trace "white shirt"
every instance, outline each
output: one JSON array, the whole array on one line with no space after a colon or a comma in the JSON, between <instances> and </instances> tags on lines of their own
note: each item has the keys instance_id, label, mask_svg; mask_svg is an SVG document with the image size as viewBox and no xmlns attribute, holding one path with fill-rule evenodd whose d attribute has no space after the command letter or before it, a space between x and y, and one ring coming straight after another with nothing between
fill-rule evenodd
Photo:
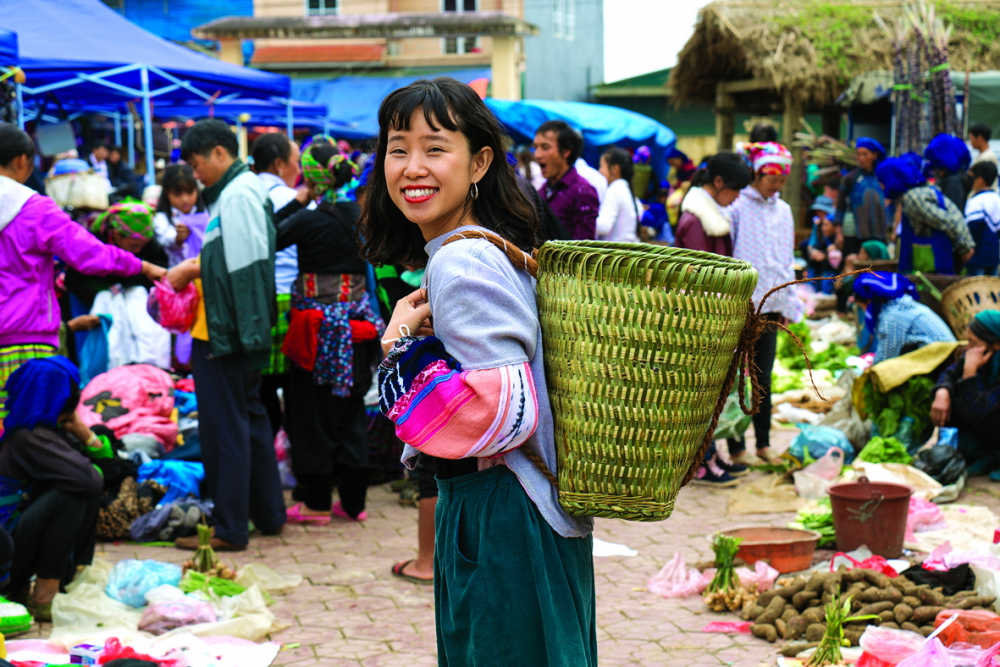
<instances>
[{"instance_id":1,"label":"white shirt","mask_svg":"<svg viewBox=\"0 0 1000 667\"><path fill-rule=\"evenodd\" d=\"M596 238L602 240L625 242L638 242L637 227L643 208L641 202L634 197L628 184L624 179L619 178L609 185L605 196L601 203L596 223Z\"/></svg>"},{"instance_id":2,"label":"white shirt","mask_svg":"<svg viewBox=\"0 0 1000 667\"><path fill-rule=\"evenodd\" d=\"M981 162L990 161L997 165L998 163L997 157L991 147L987 147L985 151L980 152L972 162L973 165ZM1000 183L995 181L991 189L995 192L1000 192ZM996 181L1000 181L999 177Z\"/></svg>"},{"instance_id":3,"label":"white shirt","mask_svg":"<svg viewBox=\"0 0 1000 667\"><path fill-rule=\"evenodd\" d=\"M580 175L596 189L599 201L603 202L606 193L609 187L607 179L597 170L593 168L582 158L578 158L574 165Z\"/></svg>"},{"instance_id":4,"label":"white shirt","mask_svg":"<svg viewBox=\"0 0 1000 667\"><path fill-rule=\"evenodd\" d=\"M275 260L276 294L287 294L291 293L291 287L298 274L297 246L293 245L276 253ZM268 192L275 212L279 211L294 199L296 195L296 189L289 187L279 176L264 171L258 175Z\"/></svg>"}]
</instances>

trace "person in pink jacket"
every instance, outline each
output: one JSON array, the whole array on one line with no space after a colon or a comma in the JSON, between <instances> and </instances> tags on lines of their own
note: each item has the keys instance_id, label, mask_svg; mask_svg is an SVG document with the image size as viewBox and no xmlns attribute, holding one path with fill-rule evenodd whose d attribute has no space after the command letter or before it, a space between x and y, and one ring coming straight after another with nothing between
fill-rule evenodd
<instances>
[{"instance_id":1,"label":"person in pink jacket","mask_svg":"<svg viewBox=\"0 0 1000 667\"><path fill-rule=\"evenodd\" d=\"M741 190L750 184L751 172L741 157L731 152L721 152L708 158L703 166L692 176L691 187L681 203L681 213L675 233L675 247L709 252L731 258L733 251L730 220L722 209L733 203L740 195Z\"/></svg>"},{"instance_id":2,"label":"person in pink jacket","mask_svg":"<svg viewBox=\"0 0 1000 667\"><path fill-rule=\"evenodd\" d=\"M23 185L33 170L34 144L28 135L13 125L0 123L0 436L5 412L7 378L26 360L54 355L59 344L60 311L55 291L54 258L58 257L75 269L86 274L131 276L141 272L153 281L162 277L167 271L138 259L135 255L100 241L66 214L49 198L39 194Z\"/></svg>"}]
</instances>

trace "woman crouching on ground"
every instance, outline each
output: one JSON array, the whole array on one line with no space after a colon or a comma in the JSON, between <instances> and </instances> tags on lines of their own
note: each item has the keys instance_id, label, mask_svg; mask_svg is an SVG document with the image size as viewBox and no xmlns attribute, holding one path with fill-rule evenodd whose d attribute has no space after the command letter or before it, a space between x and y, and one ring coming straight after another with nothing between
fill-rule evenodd
<instances>
[{"instance_id":1,"label":"woman crouching on ground","mask_svg":"<svg viewBox=\"0 0 1000 667\"><path fill-rule=\"evenodd\" d=\"M536 217L503 153L507 141L496 119L470 87L448 78L418 81L387 96L380 109L376 164L359 227L365 256L373 265L427 262L424 287L397 304L382 343L386 357L379 369L382 410L396 424L398 436L408 444L403 459L411 462L419 450L438 457L437 540L434 577L439 666L596 667L597 663L591 520L568 517L559 506L555 488L524 452L524 444L539 455L551 472L557 471L553 422L547 391L534 281L490 241L473 237L493 232L512 249L530 250L536 239ZM444 245L460 231L473 238ZM433 336L428 326L433 312Z\"/></svg>"}]
</instances>

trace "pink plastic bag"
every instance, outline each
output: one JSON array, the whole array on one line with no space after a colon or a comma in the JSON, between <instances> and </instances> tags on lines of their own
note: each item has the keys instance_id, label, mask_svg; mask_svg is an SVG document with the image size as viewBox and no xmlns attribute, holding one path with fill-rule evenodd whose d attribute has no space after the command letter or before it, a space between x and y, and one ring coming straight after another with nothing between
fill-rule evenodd
<instances>
[{"instance_id":1,"label":"pink plastic bag","mask_svg":"<svg viewBox=\"0 0 1000 667\"><path fill-rule=\"evenodd\" d=\"M695 568L687 568L682 554L678 551L672 559L658 573L648 580L647 587L650 592L665 598L691 596L702 592L709 584L714 573L711 569L702 574Z\"/></svg>"},{"instance_id":2,"label":"pink plastic bag","mask_svg":"<svg viewBox=\"0 0 1000 667\"><path fill-rule=\"evenodd\" d=\"M869 625L865 630L860 639L859 644L865 654L880 662L869 662L873 667L881 663L893 667L903 660L918 652L921 648L925 640L923 636L917 633L904 630L898 630Z\"/></svg>"},{"instance_id":3,"label":"pink plastic bag","mask_svg":"<svg viewBox=\"0 0 1000 667\"><path fill-rule=\"evenodd\" d=\"M831 560L830 567L830 571L833 572L841 566L845 565L840 559L846 559L851 565L850 569L860 568L861 569L869 569L886 575L891 578L895 578L900 575L894 569L883 556L874 555L862 561L857 560L843 552L837 552Z\"/></svg>"},{"instance_id":4,"label":"pink plastic bag","mask_svg":"<svg viewBox=\"0 0 1000 667\"><path fill-rule=\"evenodd\" d=\"M947 525L943 512L939 506L932 502L915 496L910 497L906 528L905 541L911 542L915 540L914 533L946 529Z\"/></svg>"},{"instance_id":5,"label":"pink plastic bag","mask_svg":"<svg viewBox=\"0 0 1000 667\"><path fill-rule=\"evenodd\" d=\"M996 667L1000 666L1000 642L985 651L981 656L975 667Z\"/></svg>"},{"instance_id":6,"label":"pink plastic bag","mask_svg":"<svg viewBox=\"0 0 1000 667\"><path fill-rule=\"evenodd\" d=\"M710 633L743 634L751 634L750 628L752 623L748 621L739 621L735 622L727 621L717 621L709 623L700 631Z\"/></svg>"},{"instance_id":7,"label":"pink plastic bag","mask_svg":"<svg viewBox=\"0 0 1000 667\"><path fill-rule=\"evenodd\" d=\"M974 565L982 569L994 572L1000 571L1000 559L986 551L967 551L955 552L949 542L945 543L934 549L922 565L924 569L934 571L947 571L964 564Z\"/></svg>"},{"instance_id":8,"label":"pink plastic bag","mask_svg":"<svg viewBox=\"0 0 1000 667\"><path fill-rule=\"evenodd\" d=\"M199 301L197 290L193 282L189 284L179 292L175 291L168 281L164 278L156 282L148 297L147 304L147 310L150 316L165 329L176 334L186 333L190 330L196 314Z\"/></svg>"},{"instance_id":9,"label":"pink plastic bag","mask_svg":"<svg viewBox=\"0 0 1000 667\"><path fill-rule=\"evenodd\" d=\"M207 602L192 600L178 600L150 605L144 611L139 624L139 630L159 636L179 627L204 623L212 623L217 620L217 616L212 606Z\"/></svg>"},{"instance_id":10,"label":"pink plastic bag","mask_svg":"<svg viewBox=\"0 0 1000 667\"><path fill-rule=\"evenodd\" d=\"M844 462L844 453L842 449L838 447L830 447L824 455L813 463L803 469L803 471L816 475L828 481L836 479L841 473Z\"/></svg>"},{"instance_id":11,"label":"pink plastic bag","mask_svg":"<svg viewBox=\"0 0 1000 667\"><path fill-rule=\"evenodd\" d=\"M954 667L951 659L945 646L936 637L927 641L918 652L897 663L897 667Z\"/></svg>"},{"instance_id":12,"label":"pink plastic bag","mask_svg":"<svg viewBox=\"0 0 1000 667\"><path fill-rule=\"evenodd\" d=\"M755 569L751 570L745 567L736 568L735 572L744 588L750 589L752 585L756 585L758 591L763 592L769 590L773 585L780 572L761 560L755 562Z\"/></svg>"}]
</instances>

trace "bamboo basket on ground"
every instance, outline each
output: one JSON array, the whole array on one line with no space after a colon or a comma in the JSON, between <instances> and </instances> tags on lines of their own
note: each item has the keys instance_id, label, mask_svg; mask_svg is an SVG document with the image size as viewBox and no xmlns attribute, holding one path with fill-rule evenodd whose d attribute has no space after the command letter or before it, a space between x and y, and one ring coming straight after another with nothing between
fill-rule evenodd
<instances>
[{"instance_id":1,"label":"bamboo basket on ground","mask_svg":"<svg viewBox=\"0 0 1000 667\"><path fill-rule=\"evenodd\" d=\"M716 411L740 338L748 318L748 306L758 278L750 263L703 252L655 246L594 241L548 242L538 252L538 303L543 335L547 384L555 419L560 504L569 514L648 521L668 518L686 474L694 464Z\"/></svg>"},{"instance_id":2,"label":"bamboo basket on ground","mask_svg":"<svg viewBox=\"0 0 1000 667\"><path fill-rule=\"evenodd\" d=\"M916 274L907 274L906 278L914 283L920 296L920 302L927 306L943 319L948 320L946 312L942 304L941 299L945 290L955 284L966 279L964 276L931 274L922 274L922 278Z\"/></svg>"},{"instance_id":3,"label":"bamboo basket on ground","mask_svg":"<svg viewBox=\"0 0 1000 667\"><path fill-rule=\"evenodd\" d=\"M979 312L987 310L1000 310L1000 277L982 276L980 277L968 277L952 285L943 291L941 299L941 305L946 319L955 334L960 340L964 340L966 336L966 329L970 320Z\"/></svg>"}]
</instances>

